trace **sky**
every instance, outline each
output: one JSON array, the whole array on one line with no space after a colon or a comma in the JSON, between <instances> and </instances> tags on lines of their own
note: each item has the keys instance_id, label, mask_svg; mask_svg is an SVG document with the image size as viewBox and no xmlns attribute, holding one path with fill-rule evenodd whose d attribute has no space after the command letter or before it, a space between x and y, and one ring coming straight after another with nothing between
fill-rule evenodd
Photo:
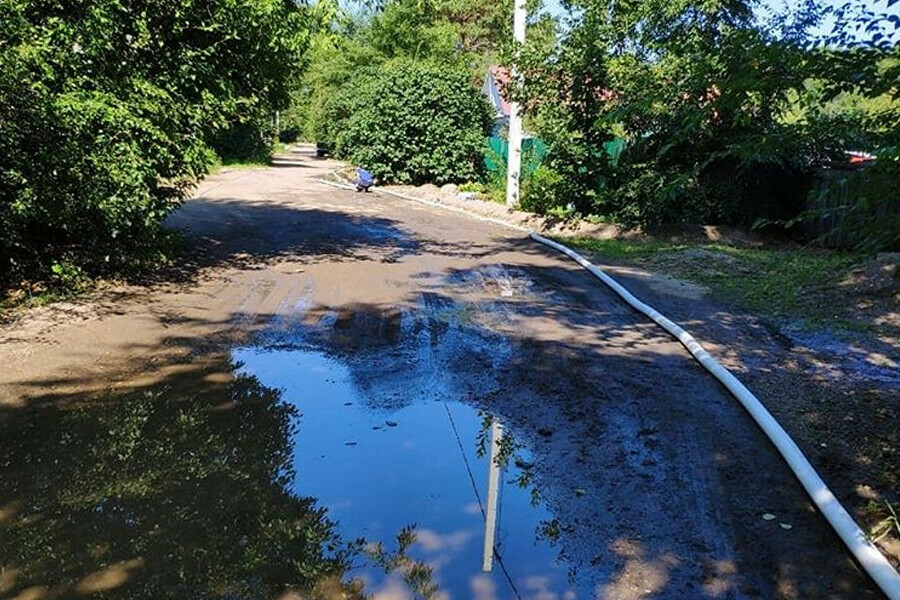
<instances>
[{"instance_id":1,"label":"sky","mask_svg":"<svg viewBox=\"0 0 900 600\"><path fill-rule=\"evenodd\" d=\"M877 13L890 14L900 16L900 2L896 2L891 8L887 7L889 0L817 0L822 3L833 8L837 8L848 2L853 2ZM757 0L757 15L764 19L767 14L782 12L787 7L798 4L798 0ZM835 20L826 18L823 23L809 32L813 37L822 37L830 33ZM555 16L564 16L565 12L562 7L561 0L544 0L545 9ZM349 9L358 9L360 0L339 0L340 5ZM511 2L515 0L487 0L490 1ZM894 36L900 36L900 31L896 31Z\"/></svg>"},{"instance_id":2,"label":"sky","mask_svg":"<svg viewBox=\"0 0 900 600\"><path fill-rule=\"evenodd\" d=\"M786 7L797 4L796 0L759 0L756 13L762 18L768 13L783 11ZM900 16L900 1L888 9L888 0L852 0L858 2L865 7L878 13L893 14ZM831 30L834 22L833 18L826 20L810 32L813 36L827 35ZM557 16L565 15L560 0L544 0L547 10ZM819 0L824 4L836 9L851 0Z\"/></svg>"}]
</instances>

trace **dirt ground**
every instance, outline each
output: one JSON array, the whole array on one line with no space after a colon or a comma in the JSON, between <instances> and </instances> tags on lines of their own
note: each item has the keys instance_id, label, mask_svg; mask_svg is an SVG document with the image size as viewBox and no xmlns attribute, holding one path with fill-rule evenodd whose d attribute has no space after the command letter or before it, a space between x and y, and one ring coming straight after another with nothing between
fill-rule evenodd
<instances>
[{"instance_id":1,"label":"dirt ground","mask_svg":"<svg viewBox=\"0 0 900 600\"><path fill-rule=\"evenodd\" d=\"M641 318L574 263L526 239L521 233L391 197L342 191L316 182L339 165L296 153L265 169L224 171L208 179L169 223L189 235L190 260L154 285L110 288L77 302L61 303L20 313L0 329L0 418L8 426L45 410L65 410L107 393L178 381L199 389L220 384L231 372L216 366L236 345L265 342L268 331L325 323L317 343L329 352L353 362L359 386L407 392L421 347L430 349L428 377L448 378L464 403L504 415L533 453L535 479L556 519L561 553L599 598L808 598L853 599L882 597L853 562L765 438L735 402L665 333ZM696 287L614 264L609 271L637 294L694 333L751 387L791 432L840 498L864 519L867 504L896 494L897 473L879 473L873 459L854 454L856 422L896 423L898 406L893 384L854 379L815 367L816 358L751 316L709 302ZM0 526L24 508L11 491L0 498ZM837 427L822 419L824 405L847 402L847 419ZM0 577L0 598L15 597L23 588ZM406 325L411 319L431 324L425 341ZM862 403L854 389L873 390L875 401Z\"/></svg>"},{"instance_id":2,"label":"dirt ground","mask_svg":"<svg viewBox=\"0 0 900 600\"><path fill-rule=\"evenodd\" d=\"M612 262L601 256L588 255L667 315L689 326L707 344L717 344L716 355L755 390L765 391L768 407L800 443L832 486L843 487L842 498L866 530L883 532L891 514L889 506L900 505L900 338L900 253L881 253L838 275L834 286L812 292L820 312L852 328L835 332L820 325L814 329L793 320L754 314L719 299L703 285L666 275L744 268L741 276L754 278L754 271L727 254L702 248L690 248L679 252ZM493 202L459 197L454 186L389 186L385 189L526 228L559 238L638 239L643 235L635 231L622 232L615 226L580 221L568 222L511 209ZM672 243L721 243L739 247L763 247L774 242L734 227L698 226L664 229L647 238ZM900 524L895 523L879 543L895 565L900 565ZM353 176L344 169L338 176Z\"/></svg>"}]
</instances>

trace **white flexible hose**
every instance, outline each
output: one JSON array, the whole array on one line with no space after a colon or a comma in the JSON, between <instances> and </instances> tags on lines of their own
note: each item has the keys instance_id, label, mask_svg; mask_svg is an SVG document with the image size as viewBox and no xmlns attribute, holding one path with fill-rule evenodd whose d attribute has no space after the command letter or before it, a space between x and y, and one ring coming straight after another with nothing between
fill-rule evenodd
<instances>
[{"instance_id":1,"label":"white flexible hose","mask_svg":"<svg viewBox=\"0 0 900 600\"><path fill-rule=\"evenodd\" d=\"M831 525L866 572L890 600L900 600L900 576L884 556L869 540L847 511L839 502L792 439L762 404L736 377L713 358L690 334L653 308L639 300L615 280L582 256L565 246L531 231L530 237L567 255L593 274L614 291L631 306L648 317L680 341L697 361L728 389L744 407L776 447L820 511Z\"/></svg>"},{"instance_id":2,"label":"white flexible hose","mask_svg":"<svg viewBox=\"0 0 900 600\"><path fill-rule=\"evenodd\" d=\"M529 235L534 240L562 252L577 262L614 291L633 308L650 318L682 343L694 358L733 394L756 422L777 449L820 511L865 571L890 600L900 600L900 575L877 548L869 540L847 511L840 503L793 440L756 397L735 376L719 363L686 331L652 307L642 302L615 280L582 256L565 246L531 231ZM491 222L522 231L522 227L491 218L473 214L462 209L385 190L379 190L392 195L424 204L462 213L479 220ZM345 189L356 188L320 179L324 183Z\"/></svg>"}]
</instances>

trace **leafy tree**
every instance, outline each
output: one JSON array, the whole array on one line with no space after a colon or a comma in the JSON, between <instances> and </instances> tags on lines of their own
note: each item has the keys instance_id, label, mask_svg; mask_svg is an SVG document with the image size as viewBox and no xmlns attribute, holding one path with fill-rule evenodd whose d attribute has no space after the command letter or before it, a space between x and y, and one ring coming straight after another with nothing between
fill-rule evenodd
<instances>
[{"instance_id":1,"label":"leafy tree","mask_svg":"<svg viewBox=\"0 0 900 600\"><path fill-rule=\"evenodd\" d=\"M537 132L550 142L552 153L538 184L526 189L525 202L531 205L597 215L631 224L650 225L663 222L696 221L752 224L760 218L787 219L801 212L817 166L832 160L842 160L847 149L881 143L878 136L889 129L856 112L834 110L833 102L841 94L858 94L863 81L871 81L873 94L889 91L890 71L877 66L876 54L843 47L811 47L808 32L828 12L810 0L787 15L762 24L754 17L751 3L744 0L611 2L607 0L577 0L569 5L576 17L558 49L549 53L528 49L520 59L528 85L522 96ZM606 151L614 136L626 139L627 149L611 164Z\"/></svg>"},{"instance_id":2,"label":"leafy tree","mask_svg":"<svg viewBox=\"0 0 900 600\"><path fill-rule=\"evenodd\" d=\"M650 0L636 4L593 0L576 4L583 14L544 74L538 71L535 109L557 117L548 119L550 136L562 150L554 160L561 175L574 170L583 182L573 199L580 213L604 215L630 223L652 224L667 221L725 221L751 223L758 216L785 210L787 198L764 184L775 177L793 189L811 163L836 152L826 128L807 123L786 124L781 117L791 101L793 91L803 86L809 72L807 53L787 39L776 39L754 25L750 3L739 0L719 0L712 2ZM616 168L611 170L600 149L616 134L624 136L629 144ZM585 145L576 149L560 132L570 128ZM555 90L550 103L541 103L547 83Z\"/></svg>"},{"instance_id":3,"label":"leafy tree","mask_svg":"<svg viewBox=\"0 0 900 600\"><path fill-rule=\"evenodd\" d=\"M119 2L115 0L46 2L30 0L5 0L0 6L0 274L0 282L19 277L35 278L54 270L114 273L157 259L161 220L207 168L213 156L208 145L234 124L260 122L261 116L285 105L306 44L304 10L285 0L229 0L212 6L196 0Z\"/></svg>"},{"instance_id":4,"label":"leafy tree","mask_svg":"<svg viewBox=\"0 0 900 600\"><path fill-rule=\"evenodd\" d=\"M819 74L823 100L839 106L838 110L849 112L861 123L864 133L857 148L872 153L876 159L868 167L833 178L831 185L818 191L819 200L833 194L844 201L825 209L825 217L838 223L839 231L845 239L866 250L900 249L900 196L896 183L900 178L900 16L887 11L896 0L879 0L871 4L853 0L836 9L832 32L821 40L827 60ZM806 216L816 221L823 216L822 210L812 210Z\"/></svg>"},{"instance_id":5,"label":"leafy tree","mask_svg":"<svg viewBox=\"0 0 900 600\"><path fill-rule=\"evenodd\" d=\"M405 183L443 183L475 180L483 176L483 148L491 123L490 111L486 100L473 85L467 71L449 68L443 65L399 60L384 65L362 76L352 85L344 87L330 109L336 126L335 149L338 155L370 170L382 181Z\"/></svg>"},{"instance_id":6,"label":"leafy tree","mask_svg":"<svg viewBox=\"0 0 900 600\"><path fill-rule=\"evenodd\" d=\"M388 0L375 4L376 10L368 26L367 41L386 57L401 56L481 65L498 57L501 48L509 44L512 34L512 2L483 2L479 0ZM554 20L540 10L540 0L530 0L529 11L532 15L532 36L541 36L554 27Z\"/></svg>"},{"instance_id":7,"label":"leafy tree","mask_svg":"<svg viewBox=\"0 0 900 600\"><path fill-rule=\"evenodd\" d=\"M524 97L526 118L532 129L551 145L549 157L533 178L523 183L523 207L541 212L558 212L570 216L575 212L599 214L600 195L606 188L611 172L604 146L613 139L612 124L606 117L608 110L604 102L607 89L605 85L607 47L603 41L605 26L595 13L585 13L578 27L570 32L565 43L558 50L530 42L517 61L527 83ZM518 90L508 89L506 93L515 96Z\"/></svg>"},{"instance_id":8,"label":"leafy tree","mask_svg":"<svg viewBox=\"0 0 900 600\"><path fill-rule=\"evenodd\" d=\"M453 70L468 71L473 84L478 85L488 65L496 62L511 38L512 16L510 3L488 3L471 0L387 0L366 4L368 11L354 16L340 10L335 2L325 2L329 9L320 11L321 16L312 39L309 67L294 100L292 111L297 127L307 140L333 143L335 124L329 112L329 105L340 89L347 85L351 85L369 69L396 59L428 62L444 65ZM529 36L546 48L555 44L556 22L541 10L539 0L531 0L534 17L531 23Z\"/></svg>"},{"instance_id":9,"label":"leafy tree","mask_svg":"<svg viewBox=\"0 0 900 600\"><path fill-rule=\"evenodd\" d=\"M337 124L329 113L330 107L344 86L353 85L360 76L376 65L381 64L385 60L370 47L359 43L353 37L336 37L330 36L314 36L310 54L310 65L304 76L301 89L295 99L294 106L296 125L306 140L328 143L333 141Z\"/></svg>"}]
</instances>

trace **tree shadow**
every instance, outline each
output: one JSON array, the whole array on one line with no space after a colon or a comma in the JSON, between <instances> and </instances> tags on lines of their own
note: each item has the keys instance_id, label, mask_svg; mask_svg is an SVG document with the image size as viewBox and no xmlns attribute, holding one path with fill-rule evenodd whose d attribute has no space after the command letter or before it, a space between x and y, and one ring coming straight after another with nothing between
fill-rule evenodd
<instances>
[{"instance_id":1,"label":"tree shadow","mask_svg":"<svg viewBox=\"0 0 900 600\"><path fill-rule=\"evenodd\" d=\"M228 362L218 362L127 393L59 398L23 413L0 417L4 483L0 498L0 553L3 557L2 597L68 597L101 594L105 597L156 598L163 596L200 597L272 597L290 589L306 594L328 581L340 580L347 563L346 547L314 499L295 496L288 491L294 476L290 440L298 425L296 410L281 401L279 391L264 387L252 376L240 376L214 383L204 382L205 375L230 373ZM360 590L347 584L344 589L361 597Z\"/></svg>"},{"instance_id":2,"label":"tree shadow","mask_svg":"<svg viewBox=\"0 0 900 600\"><path fill-rule=\"evenodd\" d=\"M673 341L568 266L521 266L499 263L448 271L438 282L398 304L362 304L316 307L277 327L261 326L256 342L266 348L315 347L346 363L357 387L374 408L396 408L422 399L454 398L500 416L518 432L534 456L535 485L558 519L561 553L580 576L597 578L601 597L621 597L628 586L644 580L649 591L635 597L666 598L676 597L849 598L878 597L762 434L740 407ZM517 328L518 320L547 326L547 331ZM171 340L176 344L192 344L191 336ZM776 514L777 521L762 519L763 514Z\"/></svg>"},{"instance_id":3,"label":"tree shadow","mask_svg":"<svg viewBox=\"0 0 900 600\"><path fill-rule=\"evenodd\" d=\"M413 233L396 220L379 216L352 213L337 209L332 210L303 208L284 203L227 198L208 199L202 197L191 200L169 219L168 224L187 238L192 253L175 268L162 272L156 281L192 281L201 270L217 267L243 268L260 268L283 259L306 264L332 263L359 260L392 263L414 254L486 256L495 249L487 245L454 243L421 237Z\"/></svg>"},{"instance_id":4,"label":"tree shadow","mask_svg":"<svg viewBox=\"0 0 900 600\"><path fill-rule=\"evenodd\" d=\"M393 408L423 398L455 397L502 418L522 437L534 460L534 484L558 521L560 553L577 577L597 580L598 597L680 598L758 597L763 598L880 598L764 436L736 402L672 342L659 342L660 332L610 304L605 315L571 296L591 291L571 286L562 293L541 282L569 281L569 272L529 268L529 276L539 283L532 298L461 300L466 294L424 293L401 306L341 306L336 316L312 315L302 333L302 343L326 349L349 366L356 385L375 408ZM578 333L570 340L518 335L508 326L517 314L560 324ZM478 273L460 272L447 276L450 281L479 281ZM280 343L289 343L294 332L281 332ZM774 522L762 517L774 513Z\"/></svg>"},{"instance_id":5,"label":"tree shadow","mask_svg":"<svg viewBox=\"0 0 900 600\"><path fill-rule=\"evenodd\" d=\"M209 200L196 198L185 204L170 221L170 225L183 232L191 244L192 254L188 269L218 266L244 267L286 257L309 263L343 261L363 258L373 260L394 261L405 255L421 251L421 244L394 220L373 216L349 214L345 212L303 208L270 202L257 202L233 198Z\"/></svg>"},{"instance_id":6,"label":"tree shadow","mask_svg":"<svg viewBox=\"0 0 900 600\"><path fill-rule=\"evenodd\" d=\"M255 376L241 373L227 357L212 358L176 372L161 370L153 383L122 389L44 396L28 408L0 410L0 470L4 483L0 492L0 598L163 598L308 598L360 600L370 597L366 582L354 573L366 561L388 573L417 572L412 589L430 590L430 569L405 553L416 538L415 525L398 532L398 549L380 539L378 561L369 554L365 539L343 539L317 498L297 495L293 444L303 427L302 416L294 405L283 401L281 391L261 384Z\"/></svg>"},{"instance_id":7,"label":"tree shadow","mask_svg":"<svg viewBox=\"0 0 900 600\"><path fill-rule=\"evenodd\" d=\"M284 321L281 315L236 314L217 322L187 320L164 345L190 351L187 364L162 366L152 390L137 385L127 397L47 392L45 386L89 387L97 382L66 377L33 383L31 409L3 409L0 419L5 489L0 506L0 544L14 565L29 565L2 594L28 586L64 581L63 596L85 581L105 580L104 565L121 565L116 581L153 571L136 557L166 566L146 594L184 590L186 596L247 592L252 585L289 585L296 574L272 548L296 546L288 512L315 513L314 508L283 496L284 421L273 392L239 379L253 397L236 405L227 360L220 356L204 367L198 356L228 346L224 334L238 322L252 322L257 343L266 347L312 345L344 362L369 403L387 407L444 394L504 418L534 454L534 483L556 517L560 552L580 576L596 579L596 597L685 598L878 598L773 449L738 405L677 344L606 291L577 266L559 262L551 253L527 240L511 237L482 244L426 240L389 218L234 199L208 201L201 198L186 205L180 222L199 253L181 274L189 282L208 267L251 268L284 258L305 263L357 260L392 262L420 253L481 258L518 255L542 258L528 265L497 259L475 267L423 275L422 290L398 302L318 306ZM685 310L635 279L626 283L691 330L717 323L712 339L744 339L764 333L739 315L700 301ZM751 388L763 378L756 370L770 367L775 347L754 343L734 361L747 366ZM324 529L317 529L316 547L296 549L316 563L329 543ZM223 332L222 340L198 340L191 328ZM248 525L275 522L271 539ZM49 543L59 548L57 555L41 555ZM133 346L129 356L148 349Z\"/></svg>"},{"instance_id":8,"label":"tree shadow","mask_svg":"<svg viewBox=\"0 0 900 600\"><path fill-rule=\"evenodd\" d=\"M296 158L291 155L278 155L271 158L268 164L269 167L278 168L316 168L315 165L310 165L309 160L315 157Z\"/></svg>"}]
</instances>

